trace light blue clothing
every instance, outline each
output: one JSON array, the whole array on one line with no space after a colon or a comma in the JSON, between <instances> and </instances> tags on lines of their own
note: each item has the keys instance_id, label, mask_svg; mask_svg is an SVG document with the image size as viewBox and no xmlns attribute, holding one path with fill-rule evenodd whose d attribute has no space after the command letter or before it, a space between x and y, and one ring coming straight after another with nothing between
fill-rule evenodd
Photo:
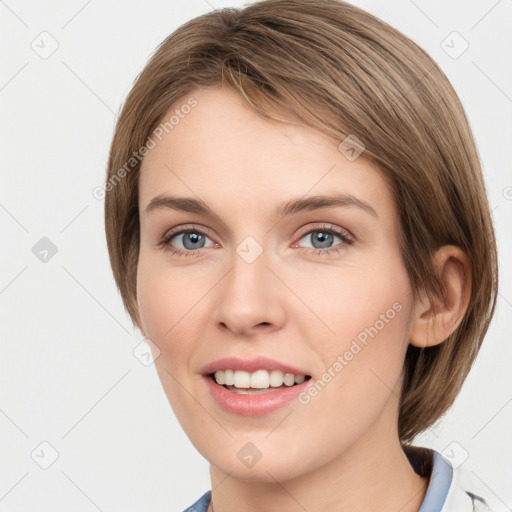
<instances>
[{"instance_id":1,"label":"light blue clothing","mask_svg":"<svg viewBox=\"0 0 512 512\"><path fill-rule=\"evenodd\" d=\"M450 463L437 451L432 450L433 462L429 485L424 499L418 512L436 512L441 511L445 502L453 477L453 469ZM418 459L415 458L414 455L406 450L406 454L411 464L417 473L421 473L418 466Z\"/></svg>"},{"instance_id":2,"label":"light blue clothing","mask_svg":"<svg viewBox=\"0 0 512 512\"><path fill-rule=\"evenodd\" d=\"M211 498L211 491L207 491L201 498L190 507L185 510L184 512L206 512Z\"/></svg>"},{"instance_id":3,"label":"light blue clothing","mask_svg":"<svg viewBox=\"0 0 512 512\"><path fill-rule=\"evenodd\" d=\"M424 476L428 476L428 470L431 460L432 466L429 483L425 497L418 512L500 512L498 508L490 508L486 498L482 497L481 489L468 470L454 469L450 461L438 452L427 448L414 447L414 451L404 450L415 472ZM198 501L183 512L206 512L211 499L211 491L207 491Z\"/></svg>"}]
</instances>

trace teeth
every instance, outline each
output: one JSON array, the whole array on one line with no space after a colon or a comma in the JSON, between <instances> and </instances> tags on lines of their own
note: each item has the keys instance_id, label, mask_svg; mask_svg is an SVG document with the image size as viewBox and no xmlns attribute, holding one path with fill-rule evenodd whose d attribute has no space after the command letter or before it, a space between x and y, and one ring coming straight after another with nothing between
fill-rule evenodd
<instances>
[{"instance_id":1,"label":"teeth","mask_svg":"<svg viewBox=\"0 0 512 512\"><path fill-rule=\"evenodd\" d=\"M278 370L274 370L270 372L270 386L273 387L278 387L284 384L284 373Z\"/></svg>"},{"instance_id":2,"label":"teeth","mask_svg":"<svg viewBox=\"0 0 512 512\"><path fill-rule=\"evenodd\" d=\"M304 382L306 375L295 375L291 373L284 373L279 370L268 371L263 369L250 373L246 371L234 370L227 369L216 371L214 375L215 381L220 385L233 386L237 388L241 388L266 389L270 387L280 387L284 385L288 387Z\"/></svg>"},{"instance_id":3,"label":"teeth","mask_svg":"<svg viewBox=\"0 0 512 512\"><path fill-rule=\"evenodd\" d=\"M249 372L243 371L238 371L238 370L234 372L234 386L238 388L247 388L251 387L251 375Z\"/></svg>"},{"instance_id":4,"label":"teeth","mask_svg":"<svg viewBox=\"0 0 512 512\"><path fill-rule=\"evenodd\" d=\"M259 370L251 374L250 379L250 387L260 389L268 388L270 384L270 378L268 372L265 370ZM235 387L240 387L239 385Z\"/></svg>"},{"instance_id":5,"label":"teeth","mask_svg":"<svg viewBox=\"0 0 512 512\"><path fill-rule=\"evenodd\" d=\"M218 384L222 385L226 384L226 373L228 372L219 371L215 373L215 379ZM232 377L228 376L228 379Z\"/></svg>"},{"instance_id":6,"label":"teeth","mask_svg":"<svg viewBox=\"0 0 512 512\"><path fill-rule=\"evenodd\" d=\"M227 385L234 385L234 374L233 370L227 370L224 372L220 371L215 374L217 380L217 373L222 373L224 376L224 384ZM220 384L219 380L216 381Z\"/></svg>"},{"instance_id":7,"label":"teeth","mask_svg":"<svg viewBox=\"0 0 512 512\"><path fill-rule=\"evenodd\" d=\"M294 375L290 373L286 373L284 376L284 384L287 386L293 386L295 382L295 380Z\"/></svg>"}]
</instances>

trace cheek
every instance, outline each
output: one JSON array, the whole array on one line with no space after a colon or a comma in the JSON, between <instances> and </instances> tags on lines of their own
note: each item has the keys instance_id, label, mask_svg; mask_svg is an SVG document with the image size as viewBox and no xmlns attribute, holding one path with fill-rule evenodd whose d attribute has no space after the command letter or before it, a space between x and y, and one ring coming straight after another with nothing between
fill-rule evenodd
<instances>
[{"instance_id":1,"label":"cheek","mask_svg":"<svg viewBox=\"0 0 512 512\"><path fill-rule=\"evenodd\" d=\"M164 341L173 337L174 326L178 324L180 316L183 316L183 297L180 301L175 291L181 288L179 282L173 281L167 274L164 269L159 269L155 262L148 258L141 252L137 269L137 301L141 323L145 336L151 340L160 350L162 355L154 362L158 365L169 349L169 344Z\"/></svg>"},{"instance_id":2,"label":"cheek","mask_svg":"<svg viewBox=\"0 0 512 512\"><path fill-rule=\"evenodd\" d=\"M392 424L398 407L399 383L408 342L411 306L409 278L404 270L394 274L393 279L380 273L367 273L364 277L346 274L343 283L322 283L322 292L314 295L323 308L317 313L334 333L313 337L311 347L321 358L324 374L316 376L318 392L313 396L303 396L303 435L315 439L331 439L334 446L350 446L381 417ZM316 446L318 459L330 457L329 449ZM316 417L315 426L309 425L306 417Z\"/></svg>"},{"instance_id":3,"label":"cheek","mask_svg":"<svg viewBox=\"0 0 512 512\"><path fill-rule=\"evenodd\" d=\"M339 362L331 372L336 374L339 384L347 387L345 391L354 388L353 396L364 396L362 384L369 387L368 392L373 385L392 389L400 375L408 343L408 335L411 317L412 297L409 278L404 268L396 266L392 275L387 272L384 265L374 271L368 270L363 273L356 271L344 273L343 279L322 281L313 295L309 290L310 304L316 304L315 312L325 326L319 325L318 329L324 331L322 336L310 337L314 342L311 347L321 355L322 363L327 370Z\"/></svg>"},{"instance_id":4,"label":"cheek","mask_svg":"<svg viewBox=\"0 0 512 512\"><path fill-rule=\"evenodd\" d=\"M329 330L331 343L333 339L344 340L355 337L369 329L373 332L372 325L380 332L400 331L398 327L405 328L403 323L409 309L412 293L407 272L402 266L396 265L393 271L387 269L390 265L376 266L366 265L361 267L345 268L336 273L315 276L315 281L302 281L300 288L296 288L298 295L304 298L311 310L322 322L317 324L321 331L321 339L329 340Z\"/></svg>"},{"instance_id":5,"label":"cheek","mask_svg":"<svg viewBox=\"0 0 512 512\"><path fill-rule=\"evenodd\" d=\"M146 255L141 250L137 271L137 300L141 322L145 335L158 346L173 333L174 327L185 313L184 306L187 302L187 293L190 288L182 285L177 277L169 275L169 270L159 267L158 263ZM160 350L164 347L159 346Z\"/></svg>"},{"instance_id":6,"label":"cheek","mask_svg":"<svg viewBox=\"0 0 512 512\"><path fill-rule=\"evenodd\" d=\"M141 323L144 333L161 351L154 363L162 377L167 380L168 376L162 373L164 368L176 376L184 377L190 370L191 359L198 346L190 340L199 341L206 327L205 322L212 316L207 314L205 295L210 287L203 283L208 283L203 276L193 278L182 269L171 267L160 259L148 257L141 251L137 273L137 300Z\"/></svg>"},{"instance_id":7,"label":"cheek","mask_svg":"<svg viewBox=\"0 0 512 512\"><path fill-rule=\"evenodd\" d=\"M159 280L149 272L145 271L144 266L139 265L137 279L137 300L141 322L146 336L153 341L156 342L162 338L164 333L172 326L172 311L174 311L173 302L171 295L165 292L166 287L161 279Z\"/></svg>"},{"instance_id":8,"label":"cheek","mask_svg":"<svg viewBox=\"0 0 512 512\"><path fill-rule=\"evenodd\" d=\"M196 324L192 321L197 308L192 307L198 300L193 292L194 287L188 286L183 277L179 277L179 271L170 273L168 269L159 268L158 262L147 259L141 253L137 273L137 299L140 317L145 336L158 347L160 352L155 360L155 366L170 403L179 418L183 418L188 410L194 410L194 403L187 394L182 392L181 386L177 385L177 380L183 383L188 376L190 357L194 347L187 341L197 337L190 330Z\"/></svg>"}]
</instances>

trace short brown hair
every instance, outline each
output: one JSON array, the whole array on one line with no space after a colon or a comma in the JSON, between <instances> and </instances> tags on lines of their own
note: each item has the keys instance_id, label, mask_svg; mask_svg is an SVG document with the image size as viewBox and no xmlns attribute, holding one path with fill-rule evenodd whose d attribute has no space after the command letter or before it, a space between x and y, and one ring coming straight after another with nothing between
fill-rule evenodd
<instances>
[{"instance_id":1,"label":"short brown hair","mask_svg":"<svg viewBox=\"0 0 512 512\"><path fill-rule=\"evenodd\" d=\"M376 164L392 187L400 219L400 238L403 257L415 296L422 290L431 298L443 296L432 258L436 249L449 243L461 247L469 256L471 268L471 294L468 309L457 329L441 344L421 349L410 344L406 355L398 424L400 440L406 443L435 422L451 406L473 364L494 312L498 283L496 243L479 159L470 127L460 100L444 73L418 45L392 27L368 13L340 0L268 0L245 7L220 9L198 17L181 26L161 44L138 77L125 102L117 124L109 157L105 204L106 235L113 273L127 310L135 324L139 325L136 292L136 277L139 243L138 192L140 161L132 156L148 146L150 137L171 107L198 88L220 85L232 86L261 117L287 122L275 114L284 111L307 125L341 141L353 133L365 146L363 157Z\"/></svg>"}]
</instances>

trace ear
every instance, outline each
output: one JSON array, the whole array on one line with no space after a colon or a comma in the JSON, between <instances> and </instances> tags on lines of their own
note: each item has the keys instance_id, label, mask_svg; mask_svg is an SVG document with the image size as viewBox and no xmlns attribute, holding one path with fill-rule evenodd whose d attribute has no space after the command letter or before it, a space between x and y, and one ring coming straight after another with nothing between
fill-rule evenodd
<instances>
[{"instance_id":1,"label":"ear","mask_svg":"<svg viewBox=\"0 0 512 512\"><path fill-rule=\"evenodd\" d=\"M418 299L414 307L414 312L409 340L412 345L422 348L442 343L449 335L453 333L460 323L468 307L471 291L471 270L469 258L461 248L451 245L446 245L437 250L434 256L434 266L440 277L440 282L443 293L441 297L437 297L431 302L424 292Z\"/></svg>"}]
</instances>

